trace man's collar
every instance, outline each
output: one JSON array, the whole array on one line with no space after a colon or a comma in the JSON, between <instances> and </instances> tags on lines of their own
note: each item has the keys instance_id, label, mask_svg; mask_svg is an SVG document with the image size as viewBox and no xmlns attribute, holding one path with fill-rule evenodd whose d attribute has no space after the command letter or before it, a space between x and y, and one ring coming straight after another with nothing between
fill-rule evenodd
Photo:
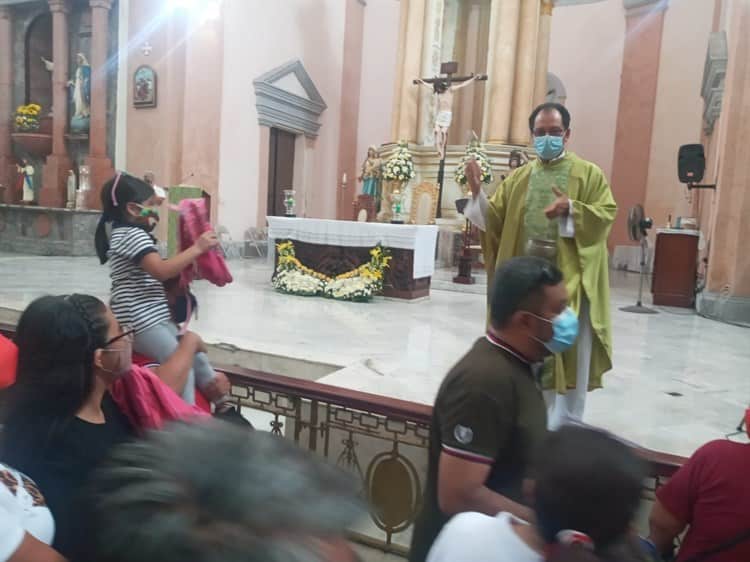
<instances>
[{"instance_id":1,"label":"man's collar","mask_svg":"<svg viewBox=\"0 0 750 562\"><path fill-rule=\"evenodd\" d=\"M496 335L488 331L486 335L487 340L493 345L505 351L523 363L530 366L534 365L536 362L530 359L511 345Z\"/></svg>"}]
</instances>

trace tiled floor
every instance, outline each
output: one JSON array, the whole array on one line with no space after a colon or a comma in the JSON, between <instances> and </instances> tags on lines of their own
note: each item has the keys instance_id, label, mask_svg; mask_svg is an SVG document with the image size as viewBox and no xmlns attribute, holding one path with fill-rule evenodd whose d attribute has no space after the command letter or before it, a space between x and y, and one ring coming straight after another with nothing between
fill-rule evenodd
<instances>
[{"instance_id":1,"label":"tiled floor","mask_svg":"<svg viewBox=\"0 0 750 562\"><path fill-rule=\"evenodd\" d=\"M198 319L190 325L209 342L231 344L238 348L345 367L321 380L331 384L430 404L444 374L483 331L486 301L481 286L470 287L468 292L449 292L451 272L439 272L431 298L416 303L379 299L369 305L277 295L269 286L269 266L257 260L237 260L230 263L236 282L221 289L200 282L194 286L200 302ZM750 331L704 319L687 310L661 310L659 315L645 316L622 313L618 307L634 303L637 275L613 273L612 305L615 340L614 370L604 377L605 388L589 395L585 421L605 427L646 447L687 455L706 440L722 437L735 427L750 397ZM40 294L86 292L106 299L108 292L108 269L91 258L65 258L1 255L0 260L0 307L20 310Z\"/></svg>"}]
</instances>

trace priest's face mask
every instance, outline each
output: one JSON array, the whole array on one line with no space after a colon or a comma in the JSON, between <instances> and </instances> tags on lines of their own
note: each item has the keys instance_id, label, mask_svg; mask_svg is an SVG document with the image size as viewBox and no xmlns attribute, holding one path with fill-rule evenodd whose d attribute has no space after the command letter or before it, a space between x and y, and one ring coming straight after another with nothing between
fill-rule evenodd
<instances>
[{"instance_id":1,"label":"priest's face mask","mask_svg":"<svg viewBox=\"0 0 750 562\"><path fill-rule=\"evenodd\" d=\"M564 125L562 114L557 109L548 109L539 112L535 118L532 131L534 138L534 145L538 156L544 160L549 160L558 157L563 151L570 137L571 131Z\"/></svg>"}]
</instances>

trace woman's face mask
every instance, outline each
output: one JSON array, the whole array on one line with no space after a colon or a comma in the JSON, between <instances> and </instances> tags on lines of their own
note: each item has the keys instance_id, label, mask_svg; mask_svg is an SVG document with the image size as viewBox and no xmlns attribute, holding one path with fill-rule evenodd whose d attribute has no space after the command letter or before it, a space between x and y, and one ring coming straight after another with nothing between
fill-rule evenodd
<instances>
[{"instance_id":1,"label":"woman's face mask","mask_svg":"<svg viewBox=\"0 0 750 562\"><path fill-rule=\"evenodd\" d=\"M111 375L113 380L120 378L128 374L132 368L132 343L123 341L118 343L118 347L105 348L101 350L103 353L101 370Z\"/></svg>"},{"instance_id":2,"label":"woman's face mask","mask_svg":"<svg viewBox=\"0 0 750 562\"><path fill-rule=\"evenodd\" d=\"M108 341L100 351L102 352L100 369L105 372L111 375L113 380L121 377L129 373L132 367L132 356L133 330L126 327L121 334Z\"/></svg>"}]
</instances>

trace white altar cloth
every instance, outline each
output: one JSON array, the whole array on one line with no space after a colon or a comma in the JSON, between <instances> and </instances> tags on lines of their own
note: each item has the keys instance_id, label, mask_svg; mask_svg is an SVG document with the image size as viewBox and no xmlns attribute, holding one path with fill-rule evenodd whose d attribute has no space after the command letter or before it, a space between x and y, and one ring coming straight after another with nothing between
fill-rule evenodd
<instances>
[{"instance_id":1,"label":"white altar cloth","mask_svg":"<svg viewBox=\"0 0 750 562\"><path fill-rule=\"evenodd\" d=\"M386 247L411 250L414 252L413 279L419 279L432 276L435 268L435 255L438 227L434 225L401 225L382 223L268 216L268 237L275 253L275 240L287 239L316 244L351 247L371 247L380 244Z\"/></svg>"}]
</instances>

